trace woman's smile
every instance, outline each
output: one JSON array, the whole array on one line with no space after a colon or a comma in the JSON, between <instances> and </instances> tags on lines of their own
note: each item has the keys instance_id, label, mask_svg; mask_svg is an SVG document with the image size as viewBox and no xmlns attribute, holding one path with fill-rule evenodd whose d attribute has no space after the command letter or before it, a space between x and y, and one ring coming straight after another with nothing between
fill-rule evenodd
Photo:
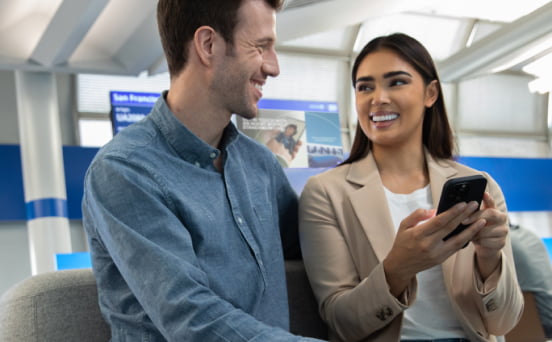
<instances>
[{"instance_id":1,"label":"woman's smile","mask_svg":"<svg viewBox=\"0 0 552 342\"><path fill-rule=\"evenodd\" d=\"M370 114L370 120L375 123L380 122L391 121L399 118L400 114L393 112L373 112L371 113Z\"/></svg>"}]
</instances>

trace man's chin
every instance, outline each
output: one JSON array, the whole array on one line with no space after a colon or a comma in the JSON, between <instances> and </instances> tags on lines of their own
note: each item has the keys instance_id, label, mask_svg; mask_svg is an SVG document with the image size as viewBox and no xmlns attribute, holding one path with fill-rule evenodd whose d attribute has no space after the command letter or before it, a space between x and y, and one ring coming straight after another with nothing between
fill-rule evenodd
<instances>
[{"instance_id":1,"label":"man's chin","mask_svg":"<svg viewBox=\"0 0 552 342\"><path fill-rule=\"evenodd\" d=\"M251 111L242 112L241 114L236 114L238 115L245 119L249 120L254 119L258 117L259 111L256 107L254 111L249 110Z\"/></svg>"}]
</instances>

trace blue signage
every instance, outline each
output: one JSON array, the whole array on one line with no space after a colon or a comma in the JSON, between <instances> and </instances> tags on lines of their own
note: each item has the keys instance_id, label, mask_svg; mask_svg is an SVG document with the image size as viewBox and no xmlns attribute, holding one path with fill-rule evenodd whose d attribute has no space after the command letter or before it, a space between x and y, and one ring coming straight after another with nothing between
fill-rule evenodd
<instances>
[{"instance_id":1,"label":"blue signage","mask_svg":"<svg viewBox=\"0 0 552 342\"><path fill-rule=\"evenodd\" d=\"M259 109L264 109L287 110L294 111L317 112L327 112L331 113L338 112L338 107L337 103L333 102L306 101L294 100L265 99L261 99L258 103Z\"/></svg>"},{"instance_id":2,"label":"blue signage","mask_svg":"<svg viewBox=\"0 0 552 342\"><path fill-rule=\"evenodd\" d=\"M131 124L139 121L149 113L160 95L159 93L128 92L118 91L110 91L111 109L111 117L114 135Z\"/></svg>"}]
</instances>

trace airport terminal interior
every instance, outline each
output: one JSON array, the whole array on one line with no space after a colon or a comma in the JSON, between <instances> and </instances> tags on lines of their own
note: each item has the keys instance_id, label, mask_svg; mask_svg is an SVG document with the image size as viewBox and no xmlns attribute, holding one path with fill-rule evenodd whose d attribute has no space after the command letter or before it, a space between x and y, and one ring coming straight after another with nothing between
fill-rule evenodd
<instances>
[{"instance_id":1,"label":"airport terminal interior","mask_svg":"<svg viewBox=\"0 0 552 342\"><path fill-rule=\"evenodd\" d=\"M377 36L398 32L407 33L424 44L435 60L441 79L449 116L454 131L459 158L468 164L486 170L503 187L511 222L527 228L542 238L552 256L552 109L552 0L505 1L501 0L287 0L282 11L277 14L277 49L281 73L277 78L269 79L263 89L259 121L255 124L234 119L237 127L262 142L265 126L282 129L291 122L299 126L297 138L303 142L296 158L282 158L282 165L298 193L308 177L335 165L349 153L356 129L357 119L350 77L352 62L366 42ZM67 200L71 253L86 253L88 249L80 209L83 173L94 154L120 130L148 112L157 96L169 87L168 69L159 40L155 13L156 0L0 0L0 199L0 295L13 285L33 274L32 259L36 246L42 243L38 235L31 236L33 228L25 204L31 200L30 178L62 184ZM62 150L61 170L51 166L48 159L32 152L38 145L48 155L48 149ZM22 112L27 103L43 107L45 115L39 120ZM45 92L32 87L37 82L49 82Z\"/></svg>"}]
</instances>

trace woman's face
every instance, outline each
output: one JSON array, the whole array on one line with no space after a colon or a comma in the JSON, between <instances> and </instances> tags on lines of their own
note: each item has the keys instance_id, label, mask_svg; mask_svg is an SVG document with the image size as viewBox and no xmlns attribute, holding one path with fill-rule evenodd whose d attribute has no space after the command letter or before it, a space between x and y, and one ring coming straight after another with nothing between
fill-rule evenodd
<instances>
[{"instance_id":1,"label":"woman's face","mask_svg":"<svg viewBox=\"0 0 552 342\"><path fill-rule=\"evenodd\" d=\"M372 142L374 147L380 146L399 147L406 144L422 144L422 131L425 108L431 107L437 98L437 91L436 81L432 81L429 85L425 85L421 75L408 63L391 50L383 49L367 55L360 64L356 76L356 83L355 90L357 111L360 125L364 133Z\"/></svg>"}]
</instances>

